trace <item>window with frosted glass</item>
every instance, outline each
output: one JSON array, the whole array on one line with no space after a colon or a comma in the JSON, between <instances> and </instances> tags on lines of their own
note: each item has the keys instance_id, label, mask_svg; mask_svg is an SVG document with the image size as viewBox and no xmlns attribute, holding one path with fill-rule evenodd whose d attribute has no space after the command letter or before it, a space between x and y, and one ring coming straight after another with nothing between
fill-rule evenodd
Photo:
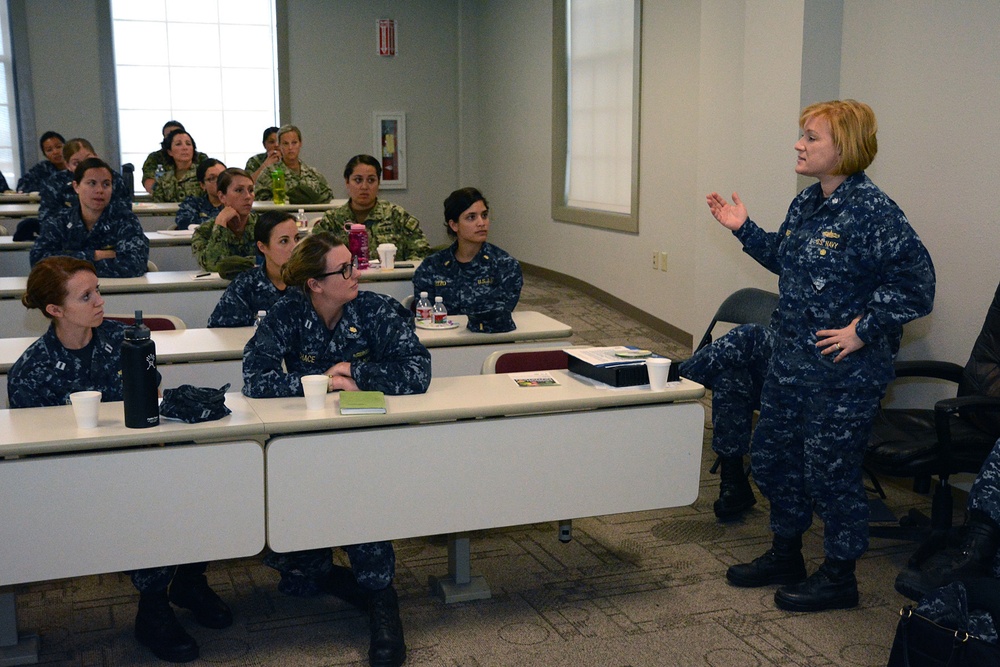
<instances>
[{"instance_id":1,"label":"window with frosted glass","mask_svg":"<svg viewBox=\"0 0 1000 667\"><path fill-rule=\"evenodd\" d=\"M641 3L637 0L554 0L553 113L553 215L555 219L625 231L637 232L638 196L639 44Z\"/></svg>"},{"instance_id":2,"label":"window with frosted glass","mask_svg":"<svg viewBox=\"0 0 1000 667\"><path fill-rule=\"evenodd\" d=\"M278 123L278 86L274 0L111 0L113 25L116 83L122 162L131 162L138 170L149 153L158 148L164 122L178 119L195 139L199 151L221 160L229 166L243 167L248 157L263 150L261 143L263 130ZM136 178L136 189L141 190L140 179Z\"/></svg>"}]
</instances>

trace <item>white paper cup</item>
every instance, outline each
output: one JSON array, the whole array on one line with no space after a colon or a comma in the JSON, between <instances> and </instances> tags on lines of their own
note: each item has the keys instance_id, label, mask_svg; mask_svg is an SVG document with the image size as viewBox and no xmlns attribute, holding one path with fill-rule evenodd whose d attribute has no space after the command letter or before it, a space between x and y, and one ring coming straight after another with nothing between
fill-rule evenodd
<instances>
[{"instance_id":1,"label":"white paper cup","mask_svg":"<svg viewBox=\"0 0 1000 667\"><path fill-rule=\"evenodd\" d=\"M69 394L78 428L97 428L98 422L99 408L102 396L101 391L82 391Z\"/></svg>"},{"instance_id":2,"label":"white paper cup","mask_svg":"<svg viewBox=\"0 0 1000 667\"><path fill-rule=\"evenodd\" d=\"M665 389L671 363L670 359L654 357L646 359L646 366L651 390L658 391Z\"/></svg>"},{"instance_id":3,"label":"white paper cup","mask_svg":"<svg viewBox=\"0 0 1000 667\"><path fill-rule=\"evenodd\" d=\"M306 375L301 378L301 381L305 398L307 410L322 410L325 406L329 377L325 375Z\"/></svg>"},{"instance_id":4,"label":"white paper cup","mask_svg":"<svg viewBox=\"0 0 1000 667\"><path fill-rule=\"evenodd\" d=\"M380 244L377 248L381 269L389 270L394 268L394 260L397 249L394 244L387 243L385 244Z\"/></svg>"}]
</instances>

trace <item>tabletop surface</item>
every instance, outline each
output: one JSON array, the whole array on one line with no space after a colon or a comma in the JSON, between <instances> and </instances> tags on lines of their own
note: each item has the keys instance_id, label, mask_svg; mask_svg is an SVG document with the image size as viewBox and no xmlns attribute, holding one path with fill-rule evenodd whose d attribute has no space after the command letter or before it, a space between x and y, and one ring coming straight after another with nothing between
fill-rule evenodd
<instances>
[{"instance_id":1,"label":"tabletop surface","mask_svg":"<svg viewBox=\"0 0 1000 667\"><path fill-rule=\"evenodd\" d=\"M142 429L125 428L122 402L102 403L98 428L78 429L70 406L0 410L0 456L53 453L140 446L195 440L227 440L258 435L356 428L379 428L389 426L477 418L549 413L685 401L700 398L705 387L685 379L669 384L664 391L651 391L647 386L619 388L596 384L564 370L549 371L559 383L556 387L519 387L510 376L519 374L477 375L433 379L426 394L386 397L387 413L376 415L339 415L337 393L328 394L324 410L307 411L303 397L264 399L249 399L238 393L227 393L226 404L234 412L223 419L199 424L186 424L162 419L159 426Z\"/></svg>"},{"instance_id":2,"label":"tabletop surface","mask_svg":"<svg viewBox=\"0 0 1000 667\"><path fill-rule=\"evenodd\" d=\"M156 345L157 359L159 364L186 362L241 360L244 347L253 334L253 327L236 327L232 328L192 328L176 331L153 331L150 336ZM514 311L513 316L517 329L510 332L491 334L476 333L465 328L466 316L455 316L451 317L461 326L447 330L432 330L418 329L417 334L422 343L429 348L469 345L479 345L521 341L542 340L572 336L572 328L546 315L533 311ZM17 337L13 338L0 338L0 374L7 373L13 364L38 337Z\"/></svg>"},{"instance_id":3,"label":"tabletop surface","mask_svg":"<svg viewBox=\"0 0 1000 667\"><path fill-rule=\"evenodd\" d=\"M30 195L0 195L0 217L19 217L34 216L38 214L39 207L38 198ZM276 204L272 201L254 201L253 210L260 211L280 210L294 213L301 209L306 212L319 212L334 209L346 203L348 199L333 199L328 202L316 204ZM176 215L180 202L133 201L132 210L137 216L146 215Z\"/></svg>"}]
</instances>

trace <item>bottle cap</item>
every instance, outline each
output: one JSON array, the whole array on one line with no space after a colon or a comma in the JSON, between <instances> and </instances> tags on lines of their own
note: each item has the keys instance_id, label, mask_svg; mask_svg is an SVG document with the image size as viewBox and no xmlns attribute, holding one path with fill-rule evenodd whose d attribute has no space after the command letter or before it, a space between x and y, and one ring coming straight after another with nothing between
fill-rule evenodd
<instances>
[{"instance_id":1,"label":"bottle cap","mask_svg":"<svg viewBox=\"0 0 1000 667\"><path fill-rule=\"evenodd\" d=\"M435 302L438 303L442 303L443 301L443 297L441 296L436 296L435 298Z\"/></svg>"},{"instance_id":2,"label":"bottle cap","mask_svg":"<svg viewBox=\"0 0 1000 667\"><path fill-rule=\"evenodd\" d=\"M266 316L266 311L264 310L258 310L256 314L257 318L261 318Z\"/></svg>"},{"instance_id":3,"label":"bottle cap","mask_svg":"<svg viewBox=\"0 0 1000 667\"><path fill-rule=\"evenodd\" d=\"M125 338L131 340L142 340L150 338L150 329L143 324L141 310L134 310L135 322L133 326L126 329L125 332Z\"/></svg>"},{"instance_id":4,"label":"bottle cap","mask_svg":"<svg viewBox=\"0 0 1000 667\"><path fill-rule=\"evenodd\" d=\"M420 294L420 298L425 299L428 297L428 292L424 291L421 291Z\"/></svg>"}]
</instances>

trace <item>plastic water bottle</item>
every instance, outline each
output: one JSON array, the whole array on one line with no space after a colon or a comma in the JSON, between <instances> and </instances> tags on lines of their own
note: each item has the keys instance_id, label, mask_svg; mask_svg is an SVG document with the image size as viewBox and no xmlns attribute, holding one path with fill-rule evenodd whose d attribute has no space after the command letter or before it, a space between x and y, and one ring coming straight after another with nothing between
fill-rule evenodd
<instances>
[{"instance_id":1,"label":"plastic water bottle","mask_svg":"<svg viewBox=\"0 0 1000 667\"><path fill-rule=\"evenodd\" d=\"M447 324L447 311L443 303L443 297L436 295L434 304L432 308L432 318L433 324L438 325Z\"/></svg>"},{"instance_id":2,"label":"plastic water bottle","mask_svg":"<svg viewBox=\"0 0 1000 667\"><path fill-rule=\"evenodd\" d=\"M142 310L135 310L135 325L126 329L121 349L121 355L125 426L131 428L144 428L159 425L158 398L157 394L158 376L156 361L155 343L150 339L150 330L142 323Z\"/></svg>"},{"instance_id":3,"label":"plastic water bottle","mask_svg":"<svg viewBox=\"0 0 1000 667\"><path fill-rule=\"evenodd\" d=\"M432 318L432 306L426 291L421 291L420 296L415 307L417 319L424 322L431 322Z\"/></svg>"},{"instance_id":4,"label":"plastic water bottle","mask_svg":"<svg viewBox=\"0 0 1000 667\"><path fill-rule=\"evenodd\" d=\"M266 315L266 311L262 310L257 310L253 326L255 331L256 331L262 321Z\"/></svg>"},{"instance_id":5,"label":"plastic water bottle","mask_svg":"<svg viewBox=\"0 0 1000 667\"><path fill-rule=\"evenodd\" d=\"M162 178L165 172L164 164L157 164L154 175L154 180L157 182Z\"/></svg>"},{"instance_id":6,"label":"plastic water bottle","mask_svg":"<svg viewBox=\"0 0 1000 667\"><path fill-rule=\"evenodd\" d=\"M279 162L272 173L272 191L274 203L281 205L286 204L286 186L285 173L281 162Z\"/></svg>"},{"instance_id":7,"label":"plastic water bottle","mask_svg":"<svg viewBox=\"0 0 1000 667\"><path fill-rule=\"evenodd\" d=\"M299 208L296 215L296 221L298 229L302 230L306 230L308 227L308 221L306 217L305 212L303 208Z\"/></svg>"},{"instance_id":8,"label":"plastic water bottle","mask_svg":"<svg viewBox=\"0 0 1000 667\"><path fill-rule=\"evenodd\" d=\"M348 232L348 247L354 257L357 261L359 270L363 270L369 268L369 258L368 237L367 230L363 224L350 224L345 227Z\"/></svg>"}]
</instances>

